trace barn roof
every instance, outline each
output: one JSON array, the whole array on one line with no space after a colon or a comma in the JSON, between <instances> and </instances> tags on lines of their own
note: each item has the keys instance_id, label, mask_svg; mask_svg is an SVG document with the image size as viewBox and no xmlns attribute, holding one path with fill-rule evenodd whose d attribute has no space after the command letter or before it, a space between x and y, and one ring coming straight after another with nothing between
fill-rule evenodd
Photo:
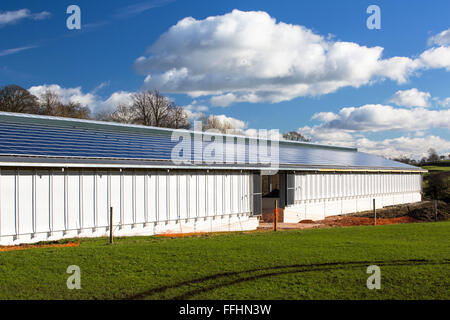
<instances>
[{"instance_id":1,"label":"barn roof","mask_svg":"<svg viewBox=\"0 0 450 320\"><path fill-rule=\"evenodd\" d=\"M277 141L240 136L204 133L191 131L122 124L107 122L0 112L0 166L90 167L111 167L130 168L137 167L160 168L259 169L270 168L270 164L255 157L251 147L268 145L269 151L271 145L276 145ZM424 171L423 169L358 151L353 148L280 140L278 146L279 170L314 170L327 171L331 170L356 171ZM196 155L206 152L214 139L212 136L223 138L222 147L213 151L214 159L226 159L228 151L233 150L236 156L234 163L213 162L198 159ZM177 162L173 160L173 151L175 146L180 143L180 136L192 138L192 144L185 145L190 161ZM194 143L194 137L201 138Z\"/></svg>"}]
</instances>

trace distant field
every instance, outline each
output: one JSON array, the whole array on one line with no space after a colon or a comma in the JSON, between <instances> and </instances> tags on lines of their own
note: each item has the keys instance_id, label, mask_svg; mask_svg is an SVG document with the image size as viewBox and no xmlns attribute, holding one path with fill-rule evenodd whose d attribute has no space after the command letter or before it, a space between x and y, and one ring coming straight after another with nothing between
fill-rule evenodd
<instances>
[{"instance_id":1,"label":"distant field","mask_svg":"<svg viewBox=\"0 0 450 320\"><path fill-rule=\"evenodd\" d=\"M421 168L427 169L429 171L450 171L450 166L424 166Z\"/></svg>"},{"instance_id":2,"label":"distant field","mask_svg":"<svg viewBox=\"0 0 450 320\"><path fill-rule=\"evenodd\" d=\"M433 165L427 165L421 167L430 171L450 171L450 160L443 160L436 164L435 162Z\"/></svg>"},{"instance_id":3,"label":"distant field","mask_svg":"<svg viewBox=\"0 0 450 320\"><path fill-rule=\"evenodd\" d=\"M435 223L415 223L411 224L266 232L215 234L186 238L138 237L117 239L117 244L107 245L107 239L83 239L79 247L57 248L37 248L20 251L0 252L0 299L277 299L450 299L450 222ZM381 267L381 290L370 290L366 288L366 267L373 264ZM78 265L81 269L81 290L68 290L66 286L66 268L70 265Z\"/></svg>"}]
</instances>

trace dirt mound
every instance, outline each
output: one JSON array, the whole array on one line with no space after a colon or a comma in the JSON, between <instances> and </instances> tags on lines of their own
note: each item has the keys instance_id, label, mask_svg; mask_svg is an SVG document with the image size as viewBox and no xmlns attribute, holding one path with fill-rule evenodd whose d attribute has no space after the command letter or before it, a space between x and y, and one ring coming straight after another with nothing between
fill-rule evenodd
<instances>
[{"instance_id":1,"label":"dirt mound","mask_svg":"<svg viewBox=\"0 0 450 320\"><path fill-rule=\"evenodd\" d=\"M440 201L437 202L437 214L436 216L433 207L433 201L428 201L422 207L411 209L408 215L418 220L423 221L445 221L450 219L450 204Z\"/></svg>"},{"instance_id":2,"label":"dirt mound","mask_svg":"<svg viewBox=\"0 0 450 320\"><path fill-rule=\"evenodd\" d=\"M433 203L434 202L430 201L417 202L419 203L406 204L391 206L386 207L381 209L377 209L377 219L386 219L397 218L407 216L420 221L435 221L435 217L433 207ZM450 204L442 201L437 201L437 220L441 221L450 220ZM366 211L349 215L347 216L354 217L360 217L373 218L373 212L372 210Z\"/></svg>"}]
</instances>

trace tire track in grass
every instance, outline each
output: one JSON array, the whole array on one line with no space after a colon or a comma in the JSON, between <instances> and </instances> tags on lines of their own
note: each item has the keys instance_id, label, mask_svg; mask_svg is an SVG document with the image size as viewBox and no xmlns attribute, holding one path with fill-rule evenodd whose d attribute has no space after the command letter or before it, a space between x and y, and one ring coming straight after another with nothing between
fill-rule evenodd
<instances>
[{"instance_id":1,"label":"tire track in grass","mask_svg":"<svg viewBox=\"0 0 450 320\"><path fill-rule=\"evenodd\" d=\"M196 295L224 287L240 283L247 282L269 277L287 274L321 271L330 271L344 269L353 269L375 264L381 266L398 266L450 264L449 259L439 261L420 259L411 259L409 260L373 261L334 262L315 264L298 264L277 266L240 271L219 273L195 279L183 281L178 283L162 286L124 298L127 300L132 300L150 298L156 294L163 293L168 290L181 288L185 286L198 285L213 280L223 280L222 282L203 287L197 289L189 290L182 294L171 297L170 299L188 299ZM238 277L240 278L230 280L232 277ZM250 274L250 275L242 277L239 276ZM251 274L262 272L262 274Z\"/></svg>"}]
</instances>

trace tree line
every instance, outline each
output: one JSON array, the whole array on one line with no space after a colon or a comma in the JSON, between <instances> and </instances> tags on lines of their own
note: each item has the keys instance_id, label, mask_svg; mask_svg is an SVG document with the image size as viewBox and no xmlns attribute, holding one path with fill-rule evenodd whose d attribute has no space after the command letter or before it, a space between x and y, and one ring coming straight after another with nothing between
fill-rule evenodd
<instances>
[{"instance_id":1,"label":"tree line","mask_svg":"<svg viewBox=\"0 0 450 320\"><path fill-rule=\"evenodd\" d=\"M439 155L434 148L429 148L428 151L428 157L423 157L419 160L412 159L408 157L404 156L402 157L392 158L392 160L412 165L419 165L419 166L436 163L443 160L450 159L450 153L447 157L444 155Z\"/></svg>"},{"instance_id":2,"label":"tree line","mask_svg":"<svg viewBox=\"0 0 450 320\"><path fill-rule=\"evenodd\" d=\"M132 95L130 104L118 104L113 111L105 111L93 114L89 108L77 102L63 102L61 97L56 92L49 90L45 91L40 97L37 97L24 88L14 84L10 84L0 88L0 111L43 115L83 119L90 119L104 121L109 121L121 123L160 127L190 129L192 125L188 114L184 108L177 105L171 100L156 90L150 90L137 92ZM212 115L202 114L196 119L202 123L202 128L204 131L214 129L222 133L240 134L245 136L245 132L237 128L230 122ZM283 134L283 139L287 140L308 142L312 141L296 131L291 131Z\"/></svg>"},{"instance_id":3,"label":"tree line","mask_svg":"<svg viewBox=\"0 0 450 320\"><path fill-rule=\"evenodd\" d=\"M92 114L90 109L77 102L63 102L61 97L56 92L49 90L45 91L40 97L36 97L27 90L17 85L12 84L0 88L0 111L43 115L63 117L83 119L90 119L123 123L172 128L182 128L189 129L191 126L187 112L168 98L159 93L157 90L151 91L150 90L138 92L132 95L132 101L130 105L119 105L112 111L103 112Z\"/></svg>"}]
</instances>

